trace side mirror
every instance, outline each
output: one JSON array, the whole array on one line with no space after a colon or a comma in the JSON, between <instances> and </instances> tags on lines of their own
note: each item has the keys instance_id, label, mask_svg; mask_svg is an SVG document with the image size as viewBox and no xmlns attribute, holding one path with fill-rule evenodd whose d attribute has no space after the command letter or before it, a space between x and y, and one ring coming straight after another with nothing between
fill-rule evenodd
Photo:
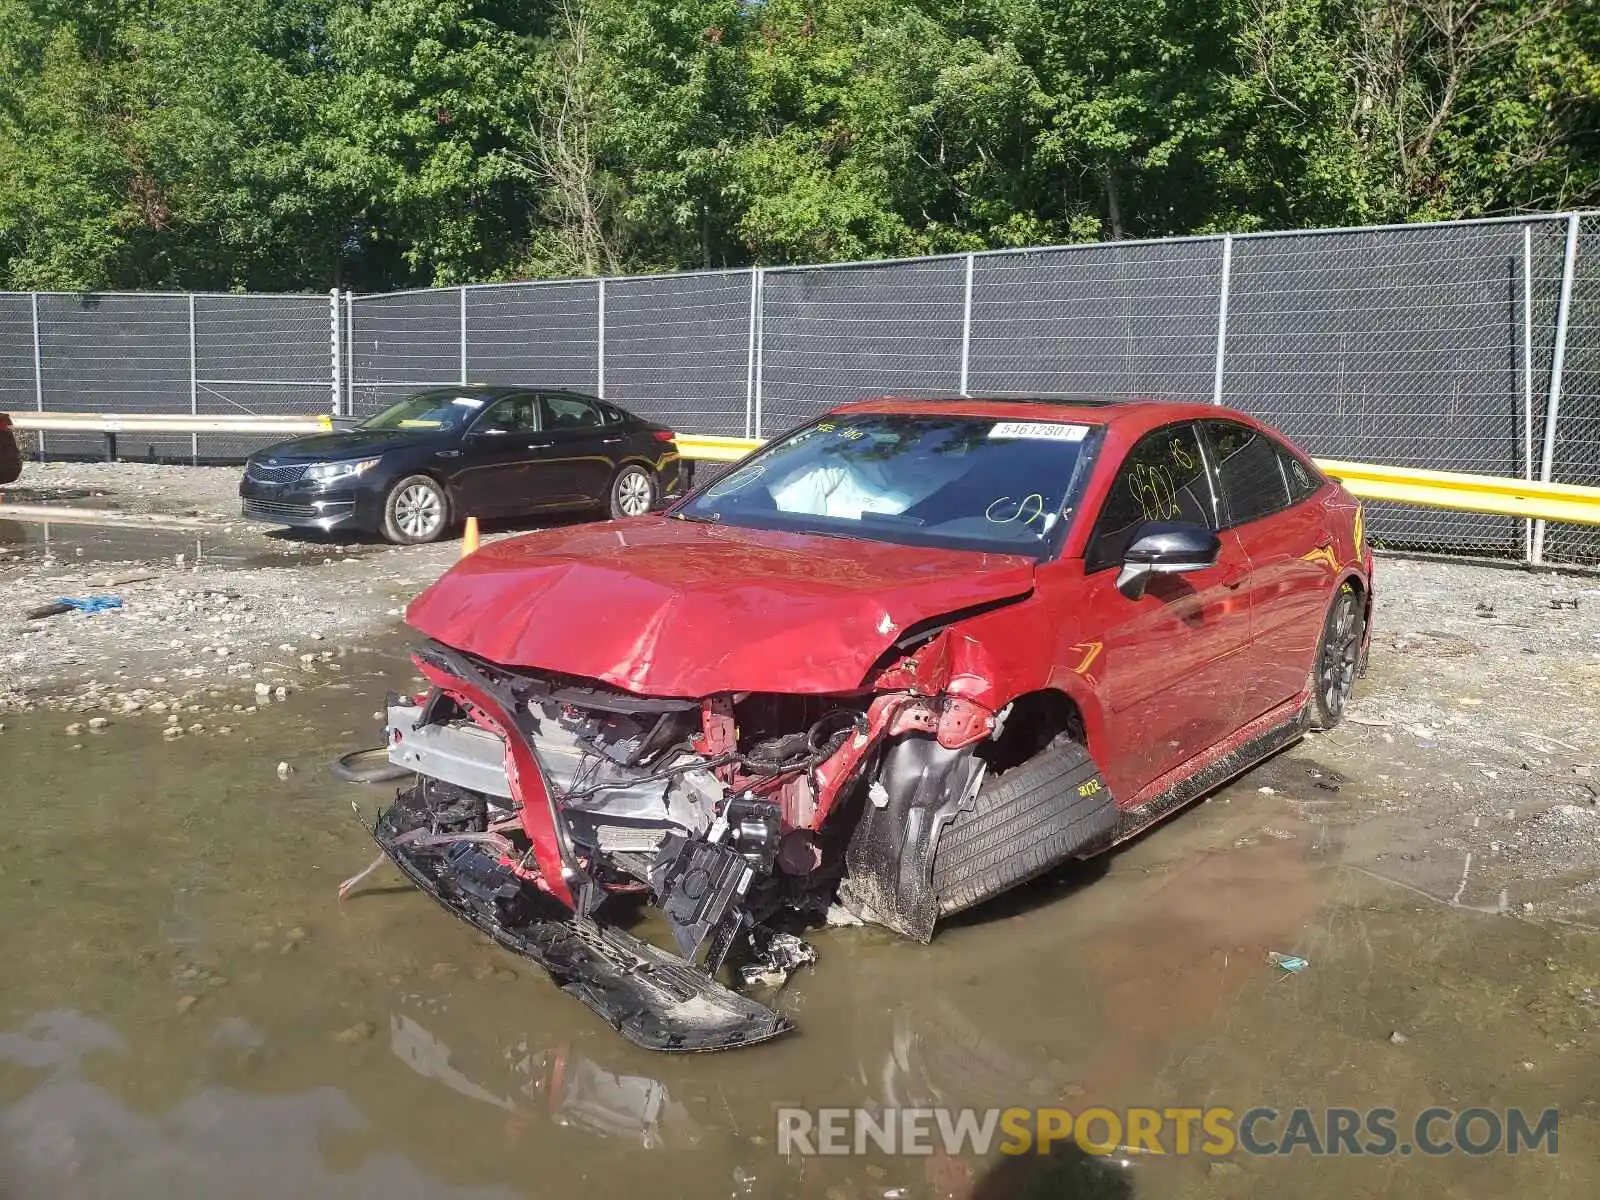
<instances>
[{"instance_id":1,"label":"side mirror","mask_svg":"<svg viewBox=\"0 0 1600 1200\"><path fill-rule=\"evenodd\" d=\"M1204 570L1215 565L1221 548L1220 541L1214 532L1201 526L1185 522L1152 522L1143 524L1124 554L1124 563L1116 582L1117 589L1130 599L1142 598L1150 576L1157 574L1175 574Z\"/></svg>"}]
</instances>

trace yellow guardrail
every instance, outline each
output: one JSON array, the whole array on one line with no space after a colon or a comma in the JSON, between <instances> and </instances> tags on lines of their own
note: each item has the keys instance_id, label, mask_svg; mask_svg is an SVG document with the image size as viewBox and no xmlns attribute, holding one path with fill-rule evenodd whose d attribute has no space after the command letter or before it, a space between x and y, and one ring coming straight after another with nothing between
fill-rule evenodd
<instances>
[{"instance_id":1,"label":"yellow guardrail","mask_svg":"<svg viewBox=\"0 0 1600 1200\"><path fill-rule=\"evenodd\" d=\"M1478 475L1319 459L1318 466L1339 480L1358 498L1458 511L1492 514L1527 519L1600 525L1600 488Z\"/></svg>"},{"instance_id":2,"label":"yellow guardrail","mask_svg":"<svg viewBox=\"0 0 1600 1200\"><path fill-rule=\"evenodd\" d=\"M1600 525L1600 488L1462 473L1433 471L1317 458L1317 466L1340 481L1357 498L1458 511L1491 514L1527 519ZM763 445L761 439L688 435L676 435L681 456L695 461L734 462Z\"/></svg>"},{"instance_id":3,"label":"yellow guardrail","mask_svg":"<svg viewBox=\"0 0 1600 1200\"><path fill-rule=\"evenodd\" d=\"M681 457L702 461L732 462L740 459L764 444L762 439L754 439L686 434L679 432L674 435Z\"/></svg>"}]
</instances>

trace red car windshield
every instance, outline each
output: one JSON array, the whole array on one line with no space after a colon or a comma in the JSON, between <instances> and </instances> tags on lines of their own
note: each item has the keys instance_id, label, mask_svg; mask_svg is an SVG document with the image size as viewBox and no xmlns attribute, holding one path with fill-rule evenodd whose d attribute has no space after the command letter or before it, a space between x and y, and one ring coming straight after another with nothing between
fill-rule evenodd
<instances>
[{"instance_id":1,"label":"red car windshield","mask_svg":"<svg viewBox=\"0 0 1600 1200\"><path fill-rule=\"evenodd\" d=\"M1063 421L1019 421L965 416L867 413L832 415L775 442L738 469L706 485L675 513L679 518L910 544L1049 557L1058 546L1072 515L1071 507L1097 439L1094 426Z\"/></svg>"}]
</instances>

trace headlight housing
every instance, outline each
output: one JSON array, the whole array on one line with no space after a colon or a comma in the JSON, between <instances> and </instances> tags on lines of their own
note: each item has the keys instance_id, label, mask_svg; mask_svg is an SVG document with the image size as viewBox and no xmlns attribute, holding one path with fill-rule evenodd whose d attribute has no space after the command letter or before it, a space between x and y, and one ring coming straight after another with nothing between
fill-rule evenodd
<instances>
[{"instance_id":1,"label":"headlight housing","mask_svg":"<svg viewBox=\"0 0 1600 1200\"><path fill-rule=\"evenodd\" d=\"M325 485L334 482L358 477L376 465L380 461L380 457L374 457L369 459L315 464L307 469L305 476L307 480Z\"/></svg>"}]
</instances>

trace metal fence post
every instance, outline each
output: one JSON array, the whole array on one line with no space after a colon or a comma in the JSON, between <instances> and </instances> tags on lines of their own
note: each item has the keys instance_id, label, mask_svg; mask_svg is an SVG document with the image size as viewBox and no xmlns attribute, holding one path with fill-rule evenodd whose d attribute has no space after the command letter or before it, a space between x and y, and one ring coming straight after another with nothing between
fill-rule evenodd
<instances>
[{"instance_id":1,"label":"metal fence post","mask_svg":"<svg viewBox=\"0 0 1600 1200\"><path fill-rule=\"evenodd\" d=\"M33 359L36 411L44 413L44 402L39 314L39 294L33 291L30 295L31 301L32 348ZM45 451L45 435L43 431L38 431L36 445L38 458L42 461Z\"/></svg>"},{"instance_id":2,"label":"metal fence post","mask_svg":"<svg viewBox=\"0 0 1600 1200\"><path fill-rule=\"evenodd\" d=\"M196 308L196 296L191 292L187 298L189 367L189 395L191 416L198 416L198 374L197 351ZM191 457L194 464L198 465L198 432L191 432Z\"/></svg>"},{"instance_id":3,"label":"metal fence post","mask_svg":"<svg viewBox=\"0 0 1600 1200\"><path fill-rule=\"evenodd\" d=\"M463 286L458 289L459 293L459 346L460 352L459 383L464 387L468 381L468 352L469 348L468 331L468 303L467 288Z\"/></svg>"},{"instance_id":4,"label":"metal fence post","mask_svg":"<svg viewBox=\"0 0 1600 1200\"><path fill-rule=\"evenodd\" d=\"M355 379L353 292L347 290L343 293L345 317L345 341L344 348L346 367L344 401L344 416L353 417L353 398Z\"/></svg>"},{"instance_id":5,"label":"metal fence post","mask_svg":"<svg viewBox=\"0 0 1600 1200\"><path fill-rule=\"evenodd\" d=\"M959 389L959 394L963 397L969 396L969 377L974 273L975 255L969 252L965 258L964 294Z\"/></svg>"},{"instance_id":6,"label":"metal fence post","mask_svg":"<svg viewBox=\"0 0 1600 1200\"><path fill-rule=\"evenodd\" d=\"M764 329L765 325L765 286L766 272L764 268L757 268L757 299L755 333L754 393L753 410L753 426L750 436L759 439L762 435Z\"/></svg>"},{"instance_id":7,"label":"metal fence post","mask_svg":"<svg viewBox=\"0 0 1600 1200\"><path fill-rule=\"evenodd\" d=\"M1223 235L1221 271L1213 385L1213 404L1221 406L1223 400L1223 384L1226 350L1226 332L1229 302L1233 237L1230 232Z\"/></svg>"},{"instance_id":8,"label":"metal fence post","mask_svg":"<svg viewBox=\"0 0 1600 1200\"><path fill-rule=\"evenodd\" d=\"M329 291L330 311L330 414L336 416L340 414L341 397L343 393L342 378L342 356L344 340L341 333L341 307L339 290L335 288Z\"/></svg>"},{"instance_id":9,"label":"metal fence post","mask_svg":"<svg viewBox=\"0 0 1600 1200\"><path fill-rule=\"evenodd\" d=\"M1545 424L1540 478L1541 482L1551 482L1564 362L1579 232L1579 217L1576 212L1567 216L1568 224L1562 277L1557 310L1557 319ZM1531 558L1532 565L1542 565L1546 522L1541 519L1535 523Z\"/></svg>"},{"instance_id":10,"label":"metal fence post","mask_svg":"<svg viewBox=\"0 0 1600 1200\"><path fill-rule=\"evenodd\" d=\"M760 278L760 268L752 267L750 271L750 298L747 355L747 381L744 438L753 437L754 398L755 390L758 305Z\"/></svg>"},{"instance_id":11,"label":"metal fence post","mask_svg":"<svg viewBox=\"0 0 1600 1200\"><path fill-rule=\"evenodd\" d=\"M596 396L601 399L605 399L605 350L606 328L606 299L605 278L601 277L596 280L597 286L597 315Z\"/></svg>"},{"instance_id":12,"label":"metal fence post","mask_svg":"<svg viewBox=\"0 0 1600 1200\"><path fill-rule=\"evenodd\" d=\"M1531 481L1533 477L1533 433L1532 429L1533 409L1533 341L1532 226L1527 224L1524 228L1523 249L1523 415L1522 457L1524 478ZM1524 556L1526 561L1532 563L1534 524L1531 520L1524 520Z\"/></svg>"}]
</instances>

